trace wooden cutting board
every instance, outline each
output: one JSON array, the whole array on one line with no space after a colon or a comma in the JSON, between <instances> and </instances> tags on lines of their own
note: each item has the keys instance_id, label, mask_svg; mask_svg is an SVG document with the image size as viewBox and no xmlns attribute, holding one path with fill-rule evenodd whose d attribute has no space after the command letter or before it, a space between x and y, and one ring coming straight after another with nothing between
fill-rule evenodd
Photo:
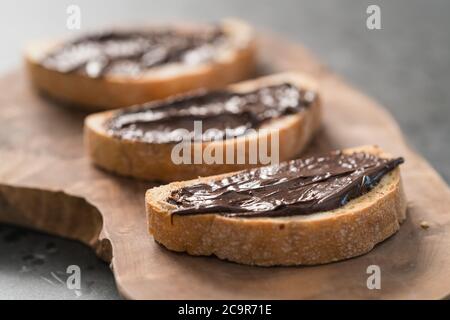
<instances>
[{"instance_id":1,"label":"wooden cutting board","mask_svg":"<svg viewBox=\"0 0 450 320\"><path fill-rule=\"evenodd\" d=\"M369 254L341 262L311 267L286 267L266 268L245 266L223 261L213 257L192 257L171 252L156 244L148 234L144 208L144 191L155 184L138 182L110 175L91 166L83 151L82 132L83 114L44 99L32 91L22 69L0 79L0 211L0 221L29 227L53 234L81 241L95 249L99 256L110 262L119 290L124 297L134 299L309 299L325 298L362 299L441 299L450 294L450 189L430 165L408 147L396 123L384 109L323 67L314 57L299 46L273 37L262 37L261 41L261 73L291 70L299 70L317 77L321 84L324 106L324 128L309 148L308 153L367 144L377 144L393 154L405 157L406 161L402 168L405 189L409 201L408 218L396 235L375 247ZM378 265L381 269L381 290L369 290L365 284L368 276L366 272L368 265ZM426 230L419 225L426 220L431 227Z\"/></svg>"}]
</instances>

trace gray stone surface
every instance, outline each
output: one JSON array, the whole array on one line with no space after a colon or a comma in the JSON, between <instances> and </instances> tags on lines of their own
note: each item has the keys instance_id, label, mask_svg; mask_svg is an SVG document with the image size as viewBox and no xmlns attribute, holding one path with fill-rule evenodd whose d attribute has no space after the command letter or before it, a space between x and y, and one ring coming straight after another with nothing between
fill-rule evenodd
<instances>
[{"instance_id":1,"label":"gray stone surface","mask_svg":"<svg viewBox=\"0 0 450 320\"><path fill-rule=\"evenodd\" d=\"M82 29L121 23L136 23L182 19L186 20L193 19L211 21L227 16L239 16L260 27L276 31L307 46L334 70L387 107L400 124L410 144L427 158L446 180L450 181L449 149L450 127L450 35L450 1L413 1L409 0L383 1L322 0L318 1L274 0L236 0L206 1L202 0L128 1L28 1L4 1L0 6L0 31L2 42L2 57L0 61L0 73L15 68L20 64L22 47L32 39L66 34L65 22L67 4L78 4L82 11ZM107 265L99 261L89 249L80 244L9 226L0 226L0 298L9 299L114 299L119 297ZM65 281L65 268L71 264L80 265L82 272L82 288L78 293L65 287L53 275ZM366 9L369 4L379 4L382 12L382 30L369 31L365 26Z\"/></svg>"}]
</instances>

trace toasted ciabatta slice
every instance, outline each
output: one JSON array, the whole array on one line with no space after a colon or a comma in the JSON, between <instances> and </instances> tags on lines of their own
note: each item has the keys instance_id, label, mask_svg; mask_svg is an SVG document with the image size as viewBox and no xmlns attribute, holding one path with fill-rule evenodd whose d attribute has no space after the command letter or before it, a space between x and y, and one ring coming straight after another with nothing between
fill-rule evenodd
<instances>
[{"instance_id":1,"label":"toasted ciabatta slice","mask_svg":"<svg viewBox=\"0 0 450 320\"><path fill-rule=\"evenodd\" d=\"M42 61L66 42L60 41L44 41L33 43L26 49L25 58L27 67L33 84L41 91L57 99L90 111L118 108L162 98L199 88L218 88L250 77L254 71L256 55L255 37L254 32L250 26L243 22L235 19L226 19L218 25L226 40L215 47L213 55L204 61L190 63L178 62L163 63L140 72L136 75L123 74L119 72L98 77L91 77L73 70L62 72L49 67ZM210 25L175 24L168 26L159 26L137 29L119 29L120 32L143 32L168 29L175 32L195 34L208 28L217 27ZM80 56L89 54L91 48L88 46L79 51ZM58 61L64 68L69 61ZM150 59L158 59L159 50ZM117 45L114 49L120 54L121 49ZM97 66L93 65L90 69L95 73ZM198 56L204 55L204 51L198 53ZM64 60L66 56L62 56L59 60Z\"/></svg>"},{"instance_id":2,"label":"toasted ciabatta slice","mask_svg":"<svg viewBox=\"0 0 450 320\"><path fill-rule=\"evenodd\" d=\"M332 210L308 214L279 217L233 217L216 214L179 215L174 213L178 206L168 200L172 193L184 187L225 179L235 173L209 177L188 181L176 182L148 190L146 194L146 205L150 232L156 241L172 251L186 252L192 255L214 255L220 258L244 264L265 266L280 265L308 265L328 263L357 256L368 252L378 243L393 235L399 228L401 223L406 217L406 204L398 166L383 176L376 186L366 193L351 200L342 206ZM342 154L352 154L356 152L363 152L382 158L392 158L374 145L345 150Z\"/></svg>"},{"instance_id":3,"label":"toasted ciabatta slice","mask_svg":"<svg viewBox=\"0 0 450 320\"><path fill-rule=\"evenodd\" d=\"M190 146L193 154L200 149L200 155L211 149L222 150L223 157L214 163L208 164L204 161L187 163L175 163L171 155L178 143L151 143L138 139L128 139L114 136L107 128L106 124L116 116L128 110L140 110L139 106L127 109L110 111L94 114L87 117L85 121L85 142L88 153L94 163L100 167L122 175L153 181L171 181L184 180L239 170L264 164L269 164L258 157L255 161L251 159L252 145L258 145L262 141L267 141L268 156L274 155L272 151L278 151L279 162L292 159L300 153L320 126L321 112L320 101L314 81L298 73L282 73L243 82L229 86L226 92L234 94L243 94L263 88L279 85L288 85L311 96L312 100L308 106L298 112L287 114L277 118L269 119L262 124L257 131L227 139L216 141L194 141ZM187 95L153 104L162 105L184 100L193 96ZM230 149L234 152L232 161L226 158ZM243 161L237 162L237 153L243 154ZM149 110L155 110L152 103Z\"/></svg>"}]
</instances>

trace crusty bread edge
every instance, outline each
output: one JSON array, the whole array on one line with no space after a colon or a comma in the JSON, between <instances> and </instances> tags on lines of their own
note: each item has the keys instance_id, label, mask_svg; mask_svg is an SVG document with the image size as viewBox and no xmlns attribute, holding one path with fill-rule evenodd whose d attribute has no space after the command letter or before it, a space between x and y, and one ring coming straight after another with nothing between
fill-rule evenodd
<instances>
[{"instance_id":1,"label":"crusty bread edge","mask_svg":"<svg viewBox=\"0 0 450 320\"><path fill-rule=\"evenodd\" d=\"M264 266L283 265L311 265L328 263L353 257L369 252L378 243L386 239L399 230L400 224L406 217L406 201L402 186L399 167L383 177L377 186L368 193L351 201L343 207L331 211L303 216L276 218L229 218L214 214L182 216L171 216L170 212L174 207L165 201L172 191L184 186L196 183L200 180L173 183L148 190L146 194L146 207L148 216L149 230L157 242L174 251L186 252L192 255L214 255L220 258L244 264ZM390 157L378 148L372 146L345 150L349 152L362 150L384 157ZM201 182L216 179L222 176L201 178Z\"/></svg>"},{"instance_id":2,"label":"crusty bread edge","mask_svg":"<svg viewBox=\"0 0 450 320\"><path fill-rule=\"evenodd\" d=\"M118 108L146 102L167 97L199 88L215 89L247 78L253 74L256 66L256 42L254 32L250 26L238 19L225 19L222 23L239 45L224 53L214 61L196 66L190 66L179 64L172 64L149 71L144 76L137 78L118 76L110 76L96 79L74 73L63 73L45 68L39 63L40 59L56 43L50 42L37 42L29 45L25 52L25 62L31 81L36 88L56 99L70 104L87 111L98 111Z\"/></svg>"},{"instance_id":3,"label":"crusty bread edge","mask_svg":"<svg viewBox=\"0 0 450 320\"><path fill-rule=\"evenodd\" d=\"M193 179L202 176L208 176L232 171L236 171L256 166L247 162L243 164L174 164L171 157L172 150L175 144L154 144L138 141L123 140L113 137L104 130L104 122L113 115L115 111L108 111L88 116L85 121L85 146L92 161L100 167L118 174L145 180L166 182ZM249 158L249 144L263 138L269 141L273 131L278 129L279 139L279 160L284 161L296 157L306 146L320 126L321 120L320 96L308 109L295 115L291 115L273 120L263 128L269 129L258 135L252 134L234 139L229 139L221 142L224 149L231 144L237 150L237 146L245 145L246 159ZM311 79L299 73L281 73L235 84L230 86L231 90L242 92L251 91L259 87L287 81L302 88L313 90L317 93L317 84ZM215 142L201 143L202 151L209 145L214 145Z\"/></svg>"}]
</instances>

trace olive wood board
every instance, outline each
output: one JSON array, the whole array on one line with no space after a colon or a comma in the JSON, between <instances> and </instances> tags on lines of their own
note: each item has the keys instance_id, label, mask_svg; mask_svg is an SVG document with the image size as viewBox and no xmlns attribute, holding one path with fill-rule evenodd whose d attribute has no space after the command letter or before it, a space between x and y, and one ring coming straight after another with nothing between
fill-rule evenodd
<instances>
[{"instance_id":1,"label":"olive wood board","mask_svg":"<svg viewBox=\"0 0 450 320\"><path fill-rule=\"evenodd\" d=\"M344 261L317 266L301 267L252 267L220 260L214 257L194 257L184 254L171 252L156 243L148 233L144 203L145 189L157 185L114 176L92 166L83 149L82 129L84 114L38 95L30 86L24 70L16 70L1 78L0 115L0 221L32 228L52 234L80 241L93 248L101 258L111 263L118 289L123 296L130 299L423 299L441 299L450 295L450 191L444 181L428 163L408 146L396 123L384 108L350 86L326 68L303 47L272 35L260 36L260 74L292 70L305 71L319 80L324 106L323 127L308 149L307 154L375 143L396 156L402 156L407 160L401 168L408 205L407 219L398 233L377 246L368 254ZM375 264L381 269L381 289L369 290L367 286L367 267ZM430 225L427 230L420 226L424 220Z\"/></svg>"}]
</instances>

